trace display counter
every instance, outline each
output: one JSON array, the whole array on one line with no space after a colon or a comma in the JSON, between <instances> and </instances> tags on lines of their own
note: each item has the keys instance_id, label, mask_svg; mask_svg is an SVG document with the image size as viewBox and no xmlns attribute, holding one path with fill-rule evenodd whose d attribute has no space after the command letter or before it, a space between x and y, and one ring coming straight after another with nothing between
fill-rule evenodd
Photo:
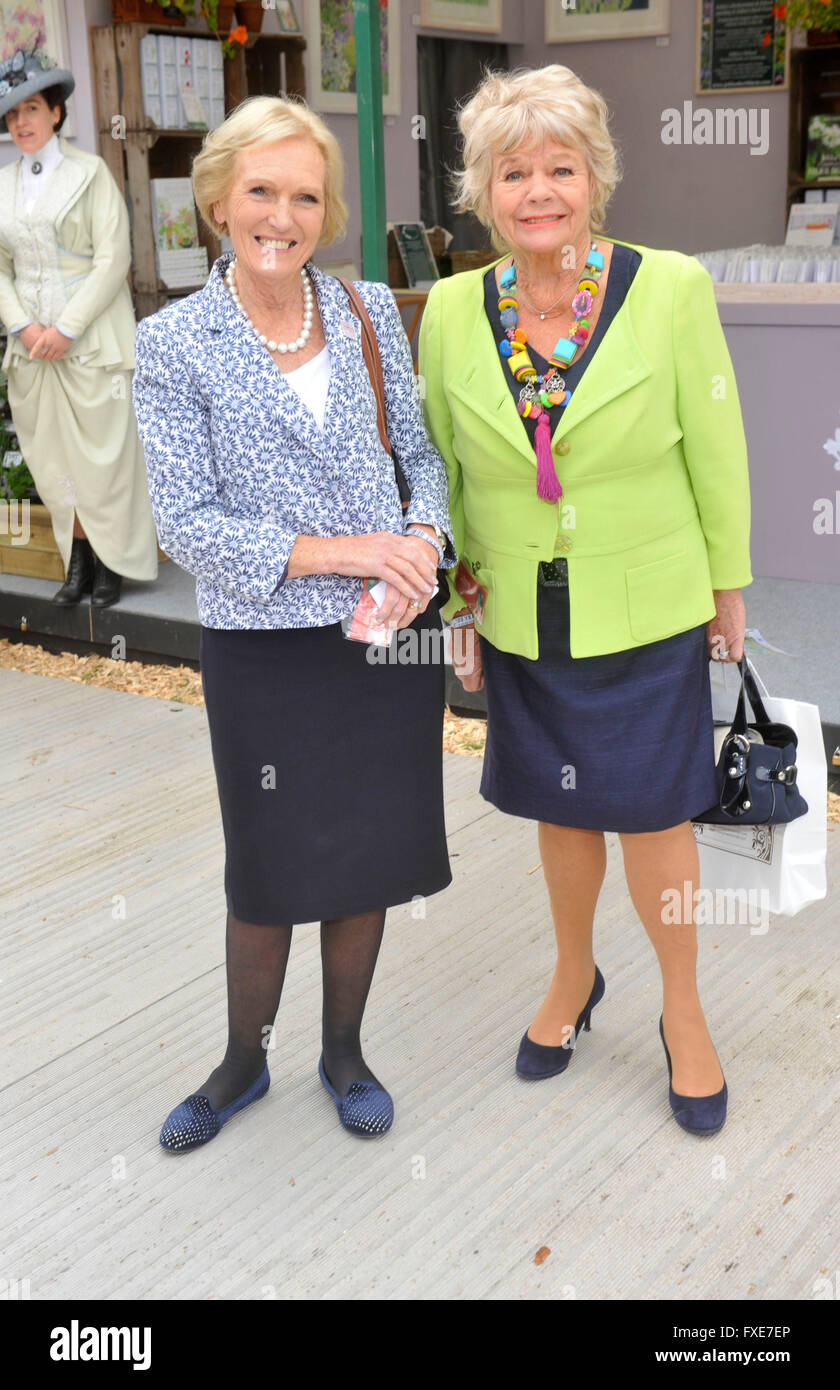
<instances>
[{"instance_id":1,"label":"display counter","mask_svg":"<svg viewBox=\"0 0 840 1390\"><path fill-rule=\"evenodd\" d=\"M720 317L735 370L748 447L751 488L751 556L753 576L840 584L840 435L840 284L715 284Z\"/></svg>"}]
</instances>

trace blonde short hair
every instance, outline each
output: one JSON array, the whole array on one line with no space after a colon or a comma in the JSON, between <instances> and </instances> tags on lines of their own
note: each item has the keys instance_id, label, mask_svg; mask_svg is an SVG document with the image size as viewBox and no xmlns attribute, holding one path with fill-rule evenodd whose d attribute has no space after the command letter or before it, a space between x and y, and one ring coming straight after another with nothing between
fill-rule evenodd
<instances>
[{"instance_id":1,"label":"blonde short hair","mask_svg":"<svg viewBox=\"0 0 840 1390\"><path fill-rule=\"evenodd\" d=\"M608 109L602 95L587 85L568 67L553 63L537 69L519 68L511 72L486 71L482 83L459 110L458 122L463 140L463 169L455 174L457 211L471 211L490 232L493 246L502 253L510 250L492 219L490 188L494 156L519 149L538 137L552 138L572 148L581 149L587 163L592 189L590 226L595 233L604 229L606 206L621 176L619 155L608 130Z\"/></svg>"},{"instance_id":2,"label":"blonde short hair","mask_svg":"<svg viewBox=\"0 0 840 1390\"><path fill-rule=\"evenodd\" d=\"M343 194L344 169L341 151L336 139L319 116L310 109L302 99L256 95L242 101L222 124L207 134L192 167L192 181L196 204L203 221L217 237L226 231L225 223L216 222L212 204L227 197L233 180L236 157L245 148L295 137L311 137L323 157L325 165L325 218L319 245L326 245L345 233L349 212Z\"/></svg>"}]
</instances>

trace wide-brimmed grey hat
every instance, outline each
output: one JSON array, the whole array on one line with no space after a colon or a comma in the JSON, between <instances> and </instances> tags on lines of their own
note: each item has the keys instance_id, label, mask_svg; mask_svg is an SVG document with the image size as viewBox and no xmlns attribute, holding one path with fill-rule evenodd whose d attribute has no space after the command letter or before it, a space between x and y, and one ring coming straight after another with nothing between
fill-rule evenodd
<instances>
[{"instance_id":1,"label":"wide-brimmed grey hat","mask_svg":"<svg viewBox=\"0 0 840 1390\"><path fill-rule=\"evenodd\" d=\"M42 49L28 53L21 49L0 65L0 131L7 132L6 113L24 99L49 87L60 86L65 101L74 90L75 80L71 72L56 66Z\"/></svg>"}]
</instances>

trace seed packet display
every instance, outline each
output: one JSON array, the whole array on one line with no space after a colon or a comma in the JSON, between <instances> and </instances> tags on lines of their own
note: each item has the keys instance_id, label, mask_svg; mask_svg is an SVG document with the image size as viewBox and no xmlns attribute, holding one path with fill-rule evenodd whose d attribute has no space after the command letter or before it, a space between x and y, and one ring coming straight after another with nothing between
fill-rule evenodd
<instances>
[{"instance_id":1,"label":"seed packet display","mask_svg":"<svg viewBox=\"0 0 840 1390\"><path fill-rule=\"evenodd\" d=\"M455 581L455 588L475 617L480 623L483 619L484 609L487 597L487 588L481 585L467 567L463 561L461 561L456 572Z\"/></svg>"},{"instance_id":2,"label":"seed packet display","mask_svg":"<svg viewBox=\"0 0 840 1390\"><path fill-rule=\"evenodd\" d=\"M342 629L346 638L386 647L391 646L392 630L389 625L375 620L374 613L384 599L387 587L385 581L369 578L364 581L363 592L352 615L342 620Z\"/></svg>"}]
</instances>

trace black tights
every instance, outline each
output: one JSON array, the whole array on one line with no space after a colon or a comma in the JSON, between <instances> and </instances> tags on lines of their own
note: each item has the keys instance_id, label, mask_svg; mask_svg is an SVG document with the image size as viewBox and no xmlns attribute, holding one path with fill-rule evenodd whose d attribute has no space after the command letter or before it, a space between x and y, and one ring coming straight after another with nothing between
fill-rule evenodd
<instances>
[{"instance_id":1,"label":"black tights","mask_svg":"<svg viewBox=\"0 0 840 1390\"><path fill-rule=\"evenodd\" d=\"M228 912L226 928L226 962L228 1001L228 1043L225 1057L200 1089L215 1109L221 1109L241 1094L262 1072L284 982L292 936L292 926L265 926L243 922ZM323 977L322 1042L326 1075L339 1094L344 1095L354 1080L378 1080L363 1061L360 1040L361 1023L384 930L385 910L321 922L321 949Z\"/></svg>"}]
</instances>

